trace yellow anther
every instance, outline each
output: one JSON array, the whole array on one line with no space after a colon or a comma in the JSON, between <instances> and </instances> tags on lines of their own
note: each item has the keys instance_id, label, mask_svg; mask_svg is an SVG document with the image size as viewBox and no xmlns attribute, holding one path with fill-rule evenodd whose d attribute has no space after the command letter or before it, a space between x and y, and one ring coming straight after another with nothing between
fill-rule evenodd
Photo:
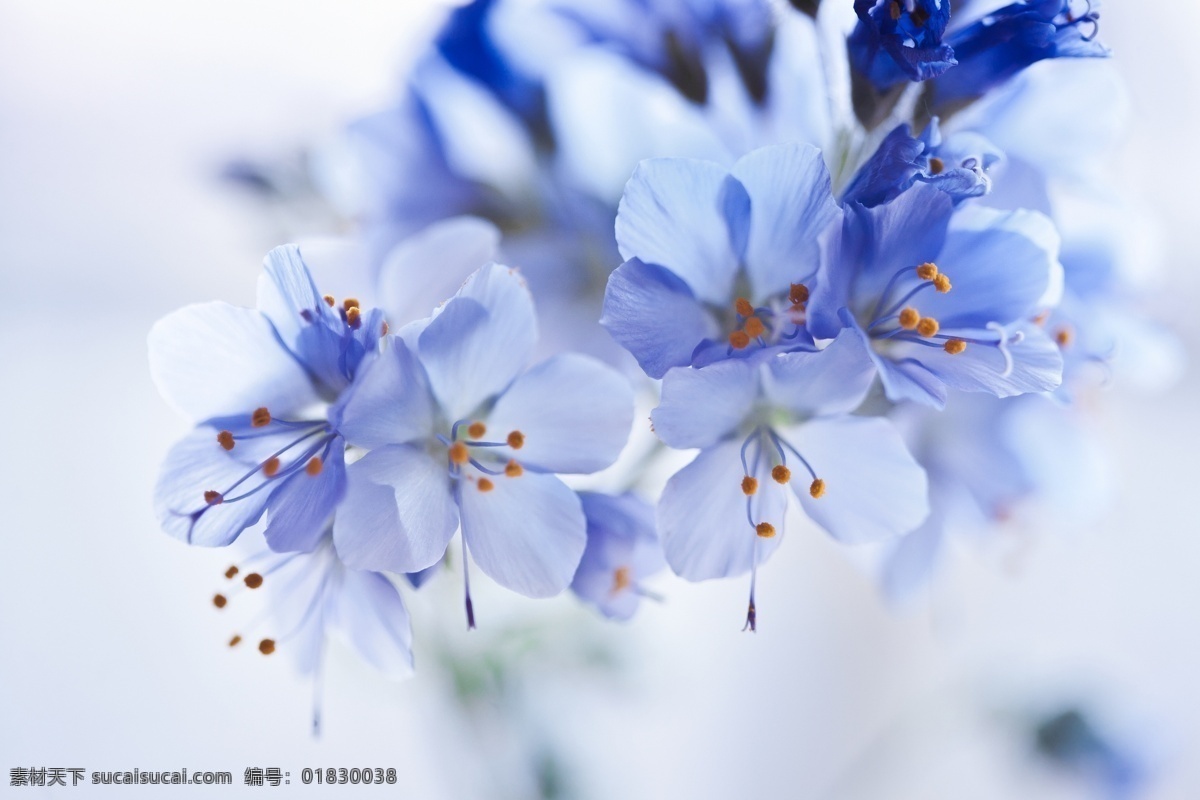
<instances>
[{"instance_id":1,"label":"yellow anther","mask_svg":"<svg viewBox=\"0 0 1200 800\"><path fill-rule=\"evenodd\" d=\"M729 336L729 345L735 349L745 349L750 344L750 336L744 331L738 330L732 332Z\"/></svg>"},{"instance_id":2,"label":"yellow anther","mask_svg":"<svg viewBox=\"0 0 1200 800\"><path fill-rule=\"evenodd\" d=\"M242 636L235 634L229 641L228 646L232 648L237 646L242 640Z\"/></svg>"},{"instance_id":3,"label":"yellow anther","mask_svg":"<svg viewBox=\"0 0 1200 800\"><path fill-rule=\"evenodd\" d=\"M219 609L224 608L227 603L227 598L222 594L218 593L213 596L213 603L215 607Z\"/></svg>"},{"instance_id":4,"label":"yellow anther","mask_svg":"<svg viewBox=\"0 0 1200 800\"><path fill-rule=\"evenodd\" d=\"M477 482L477 487L480 492L489 492L494 489L494 485L492 481L485 477L481 477Z\"/></svg>"},{"instance_id":5,"label":"yellow anther","mask_svg":"<svg viewBox=\"0 0 1200 800\"><path fill-rule=\"evenodd\" d=\"M898 316L898 322L901 327L907 330L912 330L916 328L920 320L920 316L918 311L910 306L902 309Z\"/></svg>"},{"instance_id":6,"label":"yellow anther","mask_svg":"<svg viewBox=\"0 0 1200 800\"><path fill-rule=\"evenodd\" d=\"M950 279L943 273L939 273L933 280L936 291L940 293L947 293L951 290L952 286Z\"/></svg>"},{"instance_id":7,"label":"yellow anther","mask_svg":"<svg viewBox=\"0 0 1200 800\"><path fill-rule=\"evenodd\" d=\"M1032 320L1034 324L1039 326L1043 326L1048 319L1050 315L1048 311L1044 311L1036 315Z\"/></svg>"},{"instance_id":8,"label":"yellow anther","mask_svg":"<svg viewBox=\"0 0 1200 800\"><path fill-rule=\"evenodd\" d=\"M335 298L331 295L325 295L323 298L325 302L328 306L332 307L336 304Z\"/></svg>"},{"instance_id":9,"label":"yellow anther","mask_svg":"<svg viewBox=\"0 0 1200 800\"><path fill-rule=\"evenodd\" d=\"M269 410L265 407L260 407L253 412L251 416L251 423L253 427L264 427L270 424L272 418Z\"/></svg>"},{"instance_id":10,"label":"yellow anther","mask_svg":"<svg viewBox=\"0 0 1200 800\"><path fill-rule=\"evenodd\" d=\"M623 591L632 585L632 578L630 568L625 566L615 568L613 575L613 585L612 590L613 594Z\"/></svg>"},{"instance_id":11,"label":"yellow anther","mask_svg":"<svg viewBox=\"0 0 1200 800\"><path fill-rule=\"evenodd\" d=\"M343 300L343 307L348 313L351 308L358 308L360 304L356 298L347 298Z\"/></svg>"},{"instance_id":12,"label":"yellow anther","mask_svg":"<svg viewBox=\"0 0 1200 800\"><path fill-rule=\"evenodd\" d=\"M280 459L277 457L271 457L262 465L263 473L268 477L272 477L276 475L280 467Z\"/></svg>"},{"instance_id":13,"label":"yellow anther","mask_svg":"<svg viewBox=\"0 0 1200 800\"><path fill-rule=\"evenodd\" d=\"M810 294L808 287L803 284L791 284L789 291L789 301L795 306L799 306L804 304L809 300Z\"/></svg>"},{"instance_id":14,"label":"yellow anther","mask_svg":"<svg viewBox=\"0 0 1200 800\"><path fill-rule=\"evenodd\" d=\"M938 332L940 328L938 321L934 318L930 317L922 317L918 323L916 329L919 335L927 338L935 336Z\"/></svg>"},{"instance_id":15,"label":"yellow anther","mask_svg":"<svg viewBox=\"0 0 1200 800\"><path fill-rule=\"evenodd\" d=\"M231 579L237 575L239 571L239 569L236 565L232 565L225 571L224 575L227 579Z\"/></svg>"},{"instance_id":16,"label":"yellow anther","mask_svg":"<svg viewBox=\"0 0 1200 800\"><path fill-rule=\"evenodd\" d=\"M931 157L929 160L929 170L930 174L935 176L941 174L944 170L944 163L939 157Z\"/></svg>"},{"instance_id":17,"label":"yellow anther","mask_svg":"<svg viewBox=\"0 0 1200 800\"><path fill-rule=\"evenodd\" d=\"M756 316L752 316L746 320L742 330L751 338L756 338L762 335L765 331L765 326L761 319Z\"/></svg>"},{"instance_id":18,"label":"yellow anther","mask_svg":"<svg viewBox=\"0 0 1200 800\"><path fill-rule=\"evenodd\" d=\"M234 436L230 431L222 430L218 435L217 440L221 447L227 451L234 449L235 443Z\"/></svg>"},{"instance_id":19,"label":"yellow anther","mask_svg":"<svg viewBox=\"0 0 1200 800\"><path fill-rule=\"evenodd\" d=\"M506 465L504 471L506 476L512 478L520 477L524 471L522 466L516 460L510 460Z\"/></svg>"},{"instance_id":20,"label":"yellow anther","mask_svg":"<svg viewBox=\"0 0 1200 800\"><path fill-rule=\"evenodd\" d=\"M468 435L473 439L481 439L486 433L486 425L480 421L475 421L470 424L467 429Z\"/></svg>"},{"instance_id":21,"label":"yellow anther","mask_svg":"<svg viewBox=\"0 0 1200 800\"><path fill-rule=\"evenodd\" d=\"M381 331L380 336L386 336L389 331L389 327L388 322L384 321L381 326Z\"/></svg>"},{"instance_id":22,"label":"yellow anther","mask_svg":"<svg viewBox=\"0 0 1200 800\"><path fill-rule=\"evenodd\" d=\"M777 465L772 470L772 477L778 484L786 484L790 481L791 473L787 467L783 465Z\"/></svg>"},{"instance_id":23,"label":"yellow anther","mask_svg":"<svg viewBox=\"0 0 1200 800\"><path fill-rule=\"evenodd\" d=\"M509 446L514 449L521 449L525 441L525 436L520 430L514 430L507 435L506 441Z\"/></svg>"},{"instance_id":24,"label":"yellow anther","mask_svg":"<svg viewBox=\"0 0 1200 800\"><path fill-rule=\"evenodd\" d=\"M899 0L892 0L892 1L889 7L890 16L893 21L897 21L901 18L902 10Z\"/></svg>"},{"instance_id":25,"label":"yellow anther","mask_svg":"<svg viewBox=\"0 0 1200 800\"><path fill-rule=\"evenodd\" d=\"M207 504L212 505L220 504L223 500L222 494L216 491L210 490L204 492L204 499Z\"/></svg>"},{"instance_id":26,"label":"yellow anther","mask_svg":"<svg viewBox=\"0 0 1200 800\"><path fill-rule=\"evenodd\" d=\"M776 534L776 529L770 523L762 522L756 526L756 532L759 537L764 538L773 538Z\"/></svg>"},{"instance_id":27,"label":"yellow anther","mask_svg":"<svg viewBox=\"0 0 1200 800\"><path fill-rule=\"evenodd\" d=\"M933 262L925 262L918 266L916 271L919 278L923 280L930 281L934 279L939 273L938 267Z\"/></svg>"},{"instance_id":28,"label":"yellow anther","mask_svg":"<svg viewBox=\"0 0 1200 800\"><path fill-rule=\"evenodd\" d=\"M737 313L745 317L753 316L754 312L754 307L745 297L738 297L734 304L735 309Z\"/></svg>"},{"instance_id":29,"label":"yellow anther","mask_svg":"<svg viewBox=\"0 0 1200 800\"><path fill-rule=\"evenodd\" d=\"M1064 326L1057 329L1055 333L1055 340L1061 349L1070 345L1074 339L1074 335L1071 328Z\"/></svg>"},{"instance_id":30,"label":"yellow anther","mask_svg":"<svg viewBox=\"0 0 1200 800\"><path fill-rule=\"evenodd\" d=\"M826 487L825 480L817 478L812 481L809 492L811 497L815 499L818 499L825 495Z\"/></svg>"},{"instance_id":31,"label":"yellow anther","mask_svg":"<svg viewBox=\"0 0 1200 800\"><path fill-rule=\"evenodd\" d=\"M275 650L275 641L269 638L265 638L260 641L258 648L263 655L271 655Z\"/></svg>"},{"instance_id":32,"label":"yellow anther","mask_svg":"<svg viewBox=\"0 0 1200 800\"><path fill-rule=\"evenodd\" d=\"M263 584L264 580L263 576L255 571L251 573L247 574L243 580L246 586L251 589L257 589Z\"/></svg>"},{"instance_id":33,"label":"yellow anther","mask_svg":"<svg viewBox=\"0 0 1200 800\"><path fill-rule=\"evenodd\" d=\"M466 464L469 460L470 456L468 448L462 441L455 441L449 448L449 459L451 463L460 466Z\"/></svg>"},{"instance_id":34,"label":"yellow anther","mask_svg":"<svg viewBox=\"0 0 1200 800\"><path fill-rule=\"evenodd\" d=\"M967 347L967 343L960 339L951 339L946 341L943 348L947 354L954 355L962 354Z\"/></svg>"},{"instance_id":35,"label":"yellow anther","mask_svg":"<svg viewBox=\"0 0 1200 800\"><path fill-rule=\"evenodd\" d=\"M758 483L757 479L748 475L742 479L741 487L744 494L748 496L754 495L757 491L758 487Z\"/></svg>"},{"instance_id":36,"label":"yellow anther","mask_svg":"<svg viewBox=\"0 0 1200 800\"><path fill-rule=\"evenodd\" d=\"M306 474L311 477L315 477L321 473L323 468L323 462L321 458L314 456L308 462L305 468Z\"/></svg>"},{"instance_id":37,"label":"yellow anther","mask_svg":"<svg viewBox=\"0 0 1200 800\"><path fill-rule=\"evenodd\" d=\"M356 305L346 309L347 324L353 329L358 329L361 325L361 314L360 310Z\"/></svg>"}]
</instances>

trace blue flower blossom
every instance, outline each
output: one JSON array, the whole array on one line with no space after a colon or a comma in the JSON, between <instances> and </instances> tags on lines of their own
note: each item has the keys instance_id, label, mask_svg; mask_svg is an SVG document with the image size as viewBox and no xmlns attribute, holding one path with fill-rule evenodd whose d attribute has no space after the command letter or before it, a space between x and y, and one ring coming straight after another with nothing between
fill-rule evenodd
<instances>
[{"instance_id":1,"label":"blue flower blossom","mask_svg":"<svg viewBox=\"0 0 1200 800\"><path fill-rule=\"evenodd\" d=\"M1032 320L1061 296L1062 268L1058 261L1059 238L1048 218L1033 212L1002 212L970 205L955 210L952 198L932 185L918 184L888 203L870 209L854 204L848 207L842 231L832 231L825 241L821 271L808 310L808 328L816 338L830 338L847 326L866 342L890 401L908 400L942 407L949 389L990 392L1000 397L1053 390L1061 382L1062 360L1056 345Z\"/></svg>"},{"instance_id":2,"label":"blue flower blossom","mask_svg":"<svg viewBox=\"0 0 1200 800\"><path fill-rule=\"evenodd\" d=\"M859 20L847 43L850 61L855 72L864 77L879 91L886 91L899 84L911 81L924 81L942 74L956 64L954 48L941 42L950 18L950 0L855 0L854 8Z\"/></svg>"},{"instance_id":3,"label":"blue flower blossom","mask_svg":"<svg viewBox=\"0 0 1200 800\"><path fill-rule=\"evenodd\" d=\"M188 306L156 322L149 336L150 365L154 380L166 400L198 422L197 428L169 452L156 488L156 512L166 532L189 543L208 546L226 546L267 513L265 534L268 545L276 551L310 550L316 547L345 491L344 438L337 428L341 420L340 400L364 364L375 356L386 326L380 311L360 309L357 299L339 303L318 293L296 245L274 249L266 258L256 309L239 308L218 302Z\"/></svg>"},{"instance_id":4,"label":"blue flower blossom","mask_svg":"<svg viewBox=\"0 0 1200 800\"><path fill-rule=\"evenodd\" d=\"M586 545L586 522L577 496L553 473L591 473L612 464L624 445L632 423L632 390L619 374L595 360L572 354L559 355L525 370L537 337L532 299L519 275L506 267L491 264L475 273L428 321L405 329L356 384L344 405L341 431L350 443L371 451L348 468L348 488L333 528L338 554L352 567L410 573L421 571L440 560L456 530L461 526L464 551L469 550L478 566L502 585L531 597L549 597L568 587ZM468 622L474 623L468 587Z\"/></svg>"},{"instance_id":5,"label":"blue flower blossom","mask_svg":"<svg viewBox=\"0 0 1200 800\"><path fill-rule=\"evenodd\" d=\"M1057 58L1106 57L1110 51L1097 41L1100 0L1020 0L993 11L972 24L952 33L948 38L960 65L930 83L931 106L936 114L947 114L978 98L1038 61Z\"/></svg>"},{"instance_id":6,"label":"blue flower blossom","mask_svg":"<svg viewBox=\"0 0 1200 800\"><path fill-rule=\"evenodd\" d=\"M627 620L635 614L642 598L648 595L641 582L664 568L665 561L655 529L654 507L630 493L617 496L582 491L579 495L587 523L587 545L571 585L572 591L583 600L594 606L605 616L612 619Z\"/></svg>"},{"instance_id":7,"label":"blue flower blossom","mask_svg":"<svg viewBox=\"0 0 1200 800\"><path fill-rule=\"evenodd\" d=\"M823 350L783 352L763 350L754 358L723 361L700 369L685 367L670 369L663 381L662 402L652 415L655 432L669 447L701 449L697 458L669 479L657 509L657 524L668 563L678 575L694 581L752 573L747 626L754 629L757 618L754 596L757 567L780 545L789 503L797 499L805 514L837 540L852 544L884 540L907 533L922 523L929 511L925 473L907 450L898 432L885 418L848 415L862 403L873 381L875 369L859 337L845 330Z\"/></svg>"},{"instance_id":8,"label":"blue flower blossom","mask_svg":"<svg viewBox=\"0 0 1200 800\"><path fill-rule=\"evenodd\" d=\"M618 245L626 262L609 277L601 323L619 344L631 352L648 376L660 378L673 366L701 366L728 358L747 358L762 349L788 349L805 344L804 306L819 263L817 237L840 216L820 152L809 145L791 144L761 148L742 158L728 171L714 163L679 159L656 159L643 162L631 178L620 205L616 225Z\"/></svg>"}]
</instances>

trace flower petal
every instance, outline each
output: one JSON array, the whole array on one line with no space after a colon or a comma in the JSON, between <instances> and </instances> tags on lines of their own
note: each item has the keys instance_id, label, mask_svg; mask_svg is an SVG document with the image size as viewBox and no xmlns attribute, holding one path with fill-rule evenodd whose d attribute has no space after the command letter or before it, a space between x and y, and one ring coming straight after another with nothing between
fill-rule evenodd
<instances>
[{"instance_id":1,"label":"flower petal","mask_svg":"<svg viewBox=\"0 0 1200 800\"><path fill-rule=\"evenodd\" d=\"M504 438L512 431L520 431L524 436L524 445L511 455L523 465L541 471L569 473L591 473L605 468L615 461L628 439L633 420L633 392L627 380L613 369L594 359L576 354L562 354L548 359L517 378L499 398L486 420L492 434L484 438Z\"/></svg>"},{"instance_id":2,"label":"flower petal","mask_svg":"<svg viewBox=\"0 0 1200 800\"><path fill-rule=\"evenodd\" d=\"M940 348L927 348L916 345L908 345L897 352L909 353L949 387L963 391L979 391L992 393L998 397L1008 397L1025 393L1050 391L1061 385L1063 365L1061 350L1042 329L1028 322L1015 327L1020 339L1005 346L1011 360L1007 360L998 346L971 343L958 355L950 355ZM966 331L964 335L975 334L985 339L997 337L993 331Z\"/></svg>"},{"instance_id":3,"label":"flower petal","mask_svg":"<svg viewBox=\"0 0 1200 800\"><path fill-rule=\"evenodd\" d=\"M301 469L285 479L270 495L267 505L267 524L264 535L271 550L278 552L310 552L318 545L329 528L335 509L344 496L346 489L346 476L344 459L345 441L336 436L331 442L320 472L314 476Z\"/></svg>"},{"instance_id":4,"label":"flower petal","mask_svg":"<svg viewBox=\"0 0 1200 800\"><path fill-rule=\"evenodd\" d=\"M621 256L627 260L637 258L646 263L662 266L682 278L701 300L718 304L727 303L739 263L739 254L733 243L735 233L730 226L730 220L743 226L749 210L749 201L739 183L730 180L727 171L716 163L686 159L651 159L640 163L628 183L620 203L616 223L616 234Z\"/></svg>"},{"instance_id":5,"label":"flower petal","mask_svg":"<svg viewBox=\"0 0 1200 800\"><path fill-rule=\"evenodd\" d=\"M651 505L632 494L613 496L585 491L579 495L587 522L587 546L571 585L572 591L583 600L592 604L606 617L624 620L632 617L640 602L639 581L662 569L665 563L655 530L654 510Z\"/></svg>"},{"instance_id":6,"label":"flower petal","mask_svg":"<svg viewBox=\"0 0 1200 800\"><path fill-rule=\"evenodd\" d=\"M418 340L419 359L425 368L433 391L446 415L454 420L460 419L505 388L528 362L538 336L532 298L517 271L493 263L477 271L420 334Z\"/></svg>"},{"instance_id":7,"label":"flower petal","mask_svg":"<svg viewBox=\"0 0 1200 800\"><path fill-rule=\"evenodd\" d=\"M605 294L603 315L600 322L617 342L633 355L648 376L659 379L672 367L690 365L695 348L703 341L719 334L715 321L684 281L666 268L645 263L635 258L624 263L610 275Z\"/></svg>"},{"instance_id":8,"label":"flower petal","mask_svg":"<svg viewBox=\"0 0 1200 800\"><path fill-rule=\"evenodd\" d=\"M819 263L818 238L841 213L832 195L830 178L819 150L807 144L790 143L757 149L740 159L733 167L732 174L746 189L751 203L749 229L744 262L756 297L761 298L789 289L790 284L808 281L816 274Z\"/></svg>"},{"instance_id":9,"label":"flower petal","mask_svg":"<svg viewBox=\"0 0 1200 800\"><path fill-rule=\"evenodd\" d=\"M655 433L666 445L677 448L701 448L711 446L728 434L753 412L758 389L757 367L748 360L735 359L717 362L701 369L685 367L670 370L663 379L661 403L652 411L651 417Z\"/></svg>"},{"instance_id":10,"label":"flower petal","mask_svg":"<svg viewBox=\"0 0 1200 800\"><path fill-rule=\"evenodd\" d=\"M442 557L457 527L458 517L451 493L446 463L440 463L422 449L408 445L394 445L375 449L349 467L347 473L347 492L334 522L334 542L340 558L350 567L398 572L417 572L433 565Z\"/></svg>"},{"instance_id":11,"label":"flower petal","mask_svg":"<svg viewBox=\"0 0 1200 800\"><path fill-rule=\"evenodd\" d=\"M784 432L784 436L804 457L824 484L824 495L814 499L810 493L811 475L794 466L792 470L792 484L806 513L836 539L849 544L870 542L904 534L918 527L929 514L926 474L909 452L895 427L884 418L847 417L819 418Z\"/></svg>"},{"instance_id":12,"label":"flower petal","mask_svg":"<svg viewBox=\"0 0 1200 800\"><path fill-rule=\"evenodd\" d=\"M389 677L402 678L411 675L413 670L412 635L409 616L396 587L384 576L376 572L351 570L347 569L342 571L339 589L331 609L334 617L330 622L370 664Z\"/></svg>"},{"instance_id":13,"label":"flower petal","mask_svg":"<svg viewBox=\"0 0 1200 800\"><path fill-rule=\"evenodd\" d=\"M747 513L747 498L740 487L744 477L740 459L741 441L730 440L701 451L697 458L674 475L667 483L658 506L656 518L667 562L676 574L693 581L734 576L749 571L754 564L756 547L758 563L763 563L781 542L789 489L767 478L759 481L759 491L754 495L749 520ZM758 537L754 525L764 521L776 526L776 535L770 538Z\"/></svg>"},{"instance_id":14,"label":"flower petal","mask_svg":"<svg viewBox=\"0 0 1200 800\"><path fill-rule=\"evenodd\" d=\"M338 431L352 444L369 449L389 444L398 444L429 436L433 427L433 402L424 369L403 340L392 336L389 348L359 375L349 391L343 398L336 413Z\"/></svg>"},{"instance_id":15,"label":"flower petal","mask_svg":"<svg viewBox=\"0 0 1200 800\"><path fill-rule=\"evenodd\" d=\"M842 331L832 343L819 352L795 352L779 354L769 360L763 373L763 394L772 404L803 415L822 415L851 412L861 404L870 388L876 373L876 366L862 337L853 328Z\"/></svg>"},{"instance_id":16,"label":"flower petal","mask_svg":"<svg viewBox=\"0 0 1200 800\"><path fill-rule=\"evenodd\" d=\"M499 477L494 480L490 491L481 491L476 484L464 481L459 488L459 503L462 519L462 530L472 557L483 571L503 586L528 597L541 598L556 595L569 585L586 546L586 523L578 497L555 476L527 472L517 478Z\"/></svg>"},{"instance_id":17,"label":"flower petal","mask_svg":"<svg viewBox=\"0 0 1200 800\"><path fill-rule=\"evenodd\" d=\"M290 413L318 401L311 378L277 338L270 322L258 311L215 302L187 306L159 320L151 329L148 339L151 375L161 394L176 409L195 420L249 412L264 406L278 413Z\"/></svg>"}]
</instances>

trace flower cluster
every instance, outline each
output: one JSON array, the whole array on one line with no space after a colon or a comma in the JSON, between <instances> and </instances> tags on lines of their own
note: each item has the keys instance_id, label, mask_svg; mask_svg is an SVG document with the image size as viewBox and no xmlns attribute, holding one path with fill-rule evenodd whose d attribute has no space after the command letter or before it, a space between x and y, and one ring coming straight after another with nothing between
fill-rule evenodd
<instances>
[{"instance_id":1,"label":"flower cluster","mask_svg":"<svg viewBox=\"0 0 1200 800\"><path fill-rule=\"evenodd\" d=\"M1095 1L1022 0L998 7L945 0L828 0L773 7L764 0L476 0L455 11L415 66L395 106L352 123L321 181L356 221L365 264L316 267L291 245L269 254L253 311L217 303L186 308L161 320L150 334L151 367L162 394L198 425L168 456L156 494L165 531L193 545L227 546L251 527L265 539L267 566L243 577L253 590L286 564L310 577L295 630L315 643L336 626L373 662L387 669L411 664L410 634L395 575L418 589L441 563L460 559L468 625L474 626L469 560L498 584L531 598L572 592L610 618L632 617L664 563L687 581L750 575L747 629L757 627L756 572L800 517L847 545L876 543L883 587L897 597L930 581L947 535L991 526L1030 503L1064 496L1051 468L1084 447L1078 401L1122 371L1117 353L1171 345L1137 314L1121 226L1080 224L1133 213L1103 190L1102 158L1120 125ZM634 426L635 400L648 408L656 445L619 459ZM669 450L694 451L694 458L657 487L651 468L674 462ZM557 476L595 474L617 463L590 491ZM344 286L356 280L353 299L320 294L317 283ZM1084 470L1073 487L1077 495L1097 489ZM286 645L288 634L260 641L263 653Z\"/></svg>"}]
</instances>

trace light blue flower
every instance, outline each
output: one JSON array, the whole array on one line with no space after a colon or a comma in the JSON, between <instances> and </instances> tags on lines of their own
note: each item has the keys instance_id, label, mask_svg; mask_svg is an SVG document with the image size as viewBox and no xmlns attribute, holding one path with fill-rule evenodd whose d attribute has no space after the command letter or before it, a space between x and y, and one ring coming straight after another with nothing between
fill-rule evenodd
<instances>
[{"instance_id":1,"label":"light blue flower","mask_svg":"<svg viewBox=\"0 0 1200 800\"><path fill-rule=\"evenodd\" d=\"M188 306L156 322L149 336L150 367L155 383L168 402L198 422L197 428L169 452L156 488L156 511L166 532L189 543L208 546L226 546L267 513L265 535L269 546L276 551L312 550L328 527L335 507L345 492L344 439L338 430L341 397L365 363L374 356L387 327L379 310L362 310L354 298L338 303L318 292L296 246L278 247L267 256L258 288L257 309L245 309L218 302Z\"/></svg>"},{"instance_id":2,"label":"light blue flower","mask_svg":"<svg viewBox=\"0 0 1200 800\"><path fill-rule=\"evenodd\" d=\"M846 326L861 336L877 366L889 400L908 400L942 407L949 389L989 392L1001 397L1052 390L1061 383L1062 359L1054 342L1031 320L1058 300L1062 286L1062 268L1058 261L1059 238L1051 222L1036 212L1001 212L976 206L955 207L951 197L934 186L918 184L888 203L869 209L851 203L842 230L831 232L824 243L821 269L808 311L809 330L816 338L830 338Z\"/></svg>"},{"instance_id":3,"label":"light blue flower","mask_svg":"<svg viewBox=\"0 0 1200 800\"><path fill-rule=\"evenodd\" d=\"M439 561L460 525L465 546L481 569L502 585L533 598L551 596L568 587L586 545L586 524L578 497L554 473L591 473L611 464L622 449L632 424L632 390L619 374L595 360L572 354L559 355L526 370L537 336L532 299L518 273L505 267L492 264L478 271L427 322L407 328L359 380L344 405L340 430L350 443L371 451L348 468L348 490L333 527L338 554L353 567L411 573L420 571ZM473 621L468 590L468 619Z\"/></svg>"},{"instance_id":4,"label":"light blue flower","mask_svg":"<svg viewBox=\"0 0 1200 800\"><path fill-rule=\"evenodd\" d=\"M654 507L631 493L616 496L583 491L579 495L587 522L587 545L571 585L572 591L583 600L596 607L603 615L612 619L627 620L633 616L647 592L641 582L664 568L665 561L655 529Z\"/></svg>"},{"instance_id":5,"label":"light blue flower","mask_svg":"<svg viewBox=\"0 0 1200 800\"><path fill-rule=\"evenodd\" d=\"M647 374L658 379L674 366L701 366L729 358L747 358L763 349L790 349L809 342L804 329L804 304L819 264L818 235L840 216L830 189L830 180L819 151L809 145L791 144L762 148L746 155L728 171L714 163L681 159L654 159L641 163L629 182L616 219L617 242L626 261L609 278L601 324L633 355Z\"/></svg>"}]
</instances>

